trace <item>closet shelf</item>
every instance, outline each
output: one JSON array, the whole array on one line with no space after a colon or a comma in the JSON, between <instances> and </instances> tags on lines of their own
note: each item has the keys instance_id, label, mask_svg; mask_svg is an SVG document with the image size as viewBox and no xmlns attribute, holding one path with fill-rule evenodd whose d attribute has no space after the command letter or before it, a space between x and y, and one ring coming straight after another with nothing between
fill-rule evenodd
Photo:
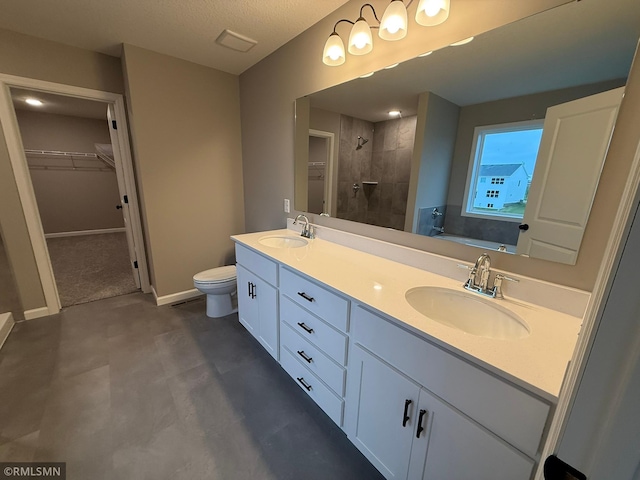
<instances>
[{"instance_id":1,"label":"closet shelf","mask_svg":"<svg viewBox=\"0 0 640 480\"><path fill-rule=\"evenodd\" d=\"M97 154L95 153L75 152L51 150L45 150L25 149L24 151L27 158L33 160L28 163L29 168L33 170L56 170L113 172L115 165L112 159L108 159L108 155L101 153Z\"/></svg>"}]
</instances>

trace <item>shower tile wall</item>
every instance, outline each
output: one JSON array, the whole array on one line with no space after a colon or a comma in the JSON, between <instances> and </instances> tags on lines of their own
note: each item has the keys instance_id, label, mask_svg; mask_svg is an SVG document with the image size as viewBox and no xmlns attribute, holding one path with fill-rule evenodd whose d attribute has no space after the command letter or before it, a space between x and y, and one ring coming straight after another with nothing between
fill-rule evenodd
<instances>
[{"instance_id":1,"label":"shower tile wall","mask_svg":"<svg viewBox=\"0 0 640 480\"><path fill-rule=\"evenodd\" d=\"M374 124L360 119L341 115L338 184L338 203L337 214L339 218L402 230L404 226L416 123L416 116L379 122ZM361 149L356 150L359 135L369 140ZM362 188L354 194L352 186L355 182ZM363 185L364 181L378 182L378 185Z\"/></svg>"}]
</instances>

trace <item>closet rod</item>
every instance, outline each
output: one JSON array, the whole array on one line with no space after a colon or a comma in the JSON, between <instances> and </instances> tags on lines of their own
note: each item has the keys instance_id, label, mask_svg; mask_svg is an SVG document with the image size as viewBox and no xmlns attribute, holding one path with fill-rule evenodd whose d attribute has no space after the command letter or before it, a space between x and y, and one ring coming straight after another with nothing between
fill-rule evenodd
<instances>
[{"instance_id":1,"label":"closet rod","mask_svg":"<svg viewBox=\"0 0 640 480\"><path fill-rule=\"evenodd\" d=\"M95 153L71 152L63 151L43 150L25 149L25 154L33 156L55 156L70 157L93 158L98 158L98 155Z\"/></svg>"}]
</instances>

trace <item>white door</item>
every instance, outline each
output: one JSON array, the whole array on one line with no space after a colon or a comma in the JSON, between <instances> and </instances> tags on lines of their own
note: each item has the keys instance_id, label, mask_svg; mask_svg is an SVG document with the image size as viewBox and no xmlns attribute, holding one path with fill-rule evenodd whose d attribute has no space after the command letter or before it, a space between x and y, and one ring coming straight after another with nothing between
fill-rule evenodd
<instances>
[{"instance_id":1,"label":"white door","mask_svg":"<svg viewBox=\"0 0 640 480\"><path fill-rule=\"evenodd\" d=\"M116 133L115 114L113 104L108 104L107 116L109 127L110 137L114 154L114 161L122 209L129 252L130 262L135 282L137 288L141 288L141 284L137 259L137 254L133 234L128 199L128 195L122 162L119 156L120 147L118 137Z\"/></svg>"},{"instance_id":2,"label":"white door","mask_svg":"<svg viewBox=\"0 0 640 480\"><path fill-rule=\"evenodd\" d=\"M420 387L405 376L360 347L355 345L351 354L347 396L348 398L345 426L350 439L372 464L388 479L407 479L413 435L417 424L417 406Z\"/></svg>"},{"instance_id":3,"label":"white door","mask_svg":"<svg viewBox=\"0 0 640 480\"><path fill-rule=\"evenodd\" d=\"M582 239L624 91L623 87L552 107L547 110L542 137L517 247L517 253L552 261L574 265Z\"/></svg>"},{"instance_id":4,"label":"white door","mask_svg":"<svg viewBox=\"0 0 640 480\"><path fill-rule=\"evenodd\" d=\"M530 478L535 462L476 423L443 402L423 388L417 409L418 420L414 430L409 479L438 480L526 480Z\"/></svg>"}]
</instances>

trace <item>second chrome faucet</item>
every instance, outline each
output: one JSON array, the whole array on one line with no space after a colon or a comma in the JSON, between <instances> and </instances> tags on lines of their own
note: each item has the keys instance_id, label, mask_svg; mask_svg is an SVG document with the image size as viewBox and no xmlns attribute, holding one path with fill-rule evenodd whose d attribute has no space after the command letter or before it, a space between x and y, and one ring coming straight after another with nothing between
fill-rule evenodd
<instances>
[{"instance_id":1,"label":"second chrome faucet","mask_svg":"<svg viewBox=\"0 0 640 480\"><path fill-rule=\"evenodd\" d=\"M478 258L473 267L462 266L470 270L468 280L464 283L464 288L475 293L494 298L503 298L502 287L502 282L505 280L515 282L519 282L519 280L500 274L495 275L493 287L489 288L489 283L491 271L491 261L490 257L487 253L483 253Z\"/></svg>"}]
</instances>

